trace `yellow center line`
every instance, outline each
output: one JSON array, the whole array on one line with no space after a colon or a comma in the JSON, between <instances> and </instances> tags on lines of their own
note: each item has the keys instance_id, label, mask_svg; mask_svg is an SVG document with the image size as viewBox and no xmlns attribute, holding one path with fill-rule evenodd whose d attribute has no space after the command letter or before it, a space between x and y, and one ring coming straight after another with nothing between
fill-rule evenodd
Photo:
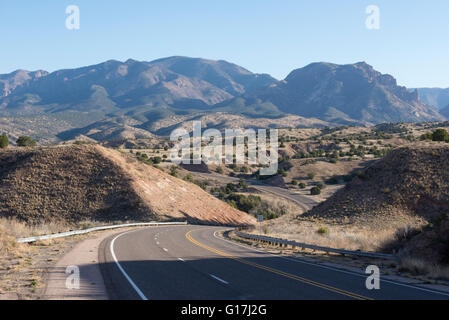
<instances>
[{"instance_id":1,"label":"yellow center line","mask_svg":"<svg viewBox=\"0 0 449 320\"><path fill-rule=\"evenodd\" d=\"M226 253L203 244L192 238L191 233L196 230L192 230L187 232L185 236L192 243L209 251L217 254L224 257L232 259L241 263L274 273L294 280L317 287L333 292L347 296L355 299L362 300L373 300L373 299L354 293L341 289L337 288L311 280L288 273L275 269L252 262L236 257Z\"/></svg>"}]
</instances>

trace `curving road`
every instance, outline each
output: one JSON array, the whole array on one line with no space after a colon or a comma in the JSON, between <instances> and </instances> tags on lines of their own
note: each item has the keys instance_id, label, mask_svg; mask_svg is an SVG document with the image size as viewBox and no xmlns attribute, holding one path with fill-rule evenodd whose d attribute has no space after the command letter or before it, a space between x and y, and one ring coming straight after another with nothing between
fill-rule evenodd
<instances>
[{"instance_id":1,"label":"curving road","mask_svg":"<svg viewBox=\"0 0 449 320\"><path fill-rule=\"evenodd\" d=\"M256 180L250 180L246 179L245 182L253 188L262 192L273 194L282 198L292 201L296 203L306 211L311 209L319 203L311 198L306 196L289 191L288 189L272 186ZM201 173L195 172L195 174L203 178L208 179L212 179L223 182L228 183L235 183L240 181L240 178L232 177L211 173Z\"/></svg>"},{"instance_id":2,"label":"curving road","mask_svg":"<svg viewBox=\"0 0 449 320\"><path fill-rule=\"evenodd\" d=\"M380 290L368 290L365 286L366 275L313 264L299 259L282 257L263 252L231 242L220 237L217 232L224 229L220 227L194 226L189 225L140 229L126 232L105 239L99 249L100 266L110 299L193 300L254 300L343 299L449 299L449 294L387 280L381 280Z\"/></svg>"}]
</instances>

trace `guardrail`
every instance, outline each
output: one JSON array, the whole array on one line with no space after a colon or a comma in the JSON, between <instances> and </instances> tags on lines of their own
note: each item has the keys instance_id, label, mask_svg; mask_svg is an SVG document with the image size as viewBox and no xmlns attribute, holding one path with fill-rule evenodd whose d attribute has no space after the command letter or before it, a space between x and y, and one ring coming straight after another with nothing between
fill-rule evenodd
<instances>
[{"instance_id":1,"label":"guardrail","mask_svg":"<svg viewBox=\"0 0 449 320\"><path fill-rule=\"evenodd\" d=\"M78 230L67 232L49 235L45 235L25 238L17 239L17 242L22 243L29 243L37 241L42 240L52 239L84 234L96 231L100 231L104 230L122 228L126 227L145 226L173 225L187 225L187 222L151 222L147 223L141 223L123 224L117 225L96 227L82 230Z\"/></svg>"},{"instance_id":2,"label":"guardrail","mask_svg":"<svg viewBox=\"0 0 449 320\"><path fill-rule=\"evenodd\" d=\"M326 247L311 245L294 241L287 240L265 236L247 234L235 230L235 234L240 237L247 239L261 241L270 243L275 244L288 246L297 247L330 253L330 252L345 255L349 255L367 257L373 258L388 259L393 257L395 255L371 252L353 251L349 250L337 249Z\"/></svg>"}]
</instances>

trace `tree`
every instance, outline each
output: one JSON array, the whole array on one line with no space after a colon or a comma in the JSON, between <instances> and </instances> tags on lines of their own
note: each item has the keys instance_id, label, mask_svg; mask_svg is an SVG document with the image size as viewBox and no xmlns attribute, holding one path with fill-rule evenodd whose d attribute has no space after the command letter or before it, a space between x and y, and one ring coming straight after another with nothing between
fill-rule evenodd
<instances>
[{"instance_id":1,"label":"tree","mask_svg":"<svg viewBox=\"0 0 449 320\"><path fill-rule=\"evenodd\" d=\"M446 129L436 129L432 134L432 140L435 141L449 141L449 135Z\"/></svg>"},{"instance_id":2,"label":"tree","mask_svg":"<svg viewBox=\"0 0 449 320\"><path fill-rule=\"evenodd\" d=\"M9 140L7 135L4 134L0 136L0 148L3 149L3 148L7 148L9 144Z\"/></svg>"},{"instance_id":3,"label":"tree","mask_svg":"<svg viewBox=\"0 0 449 320\"><path fill-rule=\"evenodd\" d=\"M24 147L29 147L36 146L37 144L35 140L27 136L20 136L17 140L16 142L17 146Z\"/></svg>"}]
</instances>

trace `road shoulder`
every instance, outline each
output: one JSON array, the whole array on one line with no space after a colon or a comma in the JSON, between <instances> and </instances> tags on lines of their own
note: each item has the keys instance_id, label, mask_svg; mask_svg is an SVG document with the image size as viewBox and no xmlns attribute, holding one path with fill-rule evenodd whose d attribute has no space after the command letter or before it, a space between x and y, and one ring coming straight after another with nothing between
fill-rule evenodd
<instances>
[{"instance_id":1,"label":"road shoulder","mask_svg":"<svg viewBox=\"0 0 449 320\"><path fill-rule=\"evenodd\" d=\"M69 252L65 255L48 271L45 291L42 298L44 300L108 300L109 298L100 269L99 262L99 248L103 240L113 235L128 231L136 228L127 228L125 229L118 229L101 232L79 243ZM79 288L67 288L66 282L69 276L73 275L77 267L79 269ZM76 283L69 280L69 287ZM68 267L76 267L70 270Z\"/></svg>"}]
</instances>

